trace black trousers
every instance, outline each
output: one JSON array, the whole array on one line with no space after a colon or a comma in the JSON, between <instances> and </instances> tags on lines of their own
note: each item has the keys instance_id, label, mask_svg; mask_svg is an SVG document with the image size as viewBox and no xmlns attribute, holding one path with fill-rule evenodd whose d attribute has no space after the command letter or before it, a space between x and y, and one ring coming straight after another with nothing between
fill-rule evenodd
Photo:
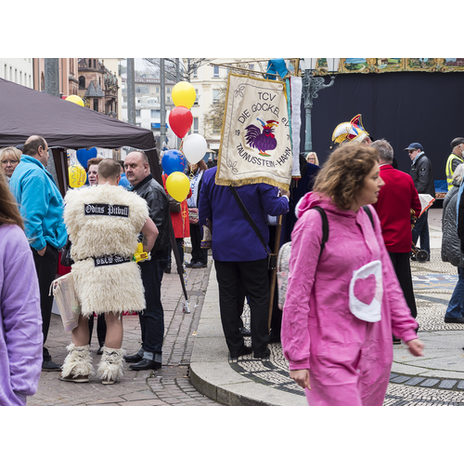
<instances>
[{"instance_id":1,"label":"black trousers","mask_svg":"<svg viewBox=\"0 0 464 464\"><path fill-rule=\"evenodd\" d=\"M143 311L139 313L139 318L141 327L142 349L146 352L161 355L164 335L164 313L161 301L161 285L163 274L167 264L167 258L153 258L149 261L139 263L145 293L146 307Z\"/></svg>"},{"instance_id":2,"label":"black trousers","mask_svg":"<svg viewBox=\"0 0 464 464\"><path fill-rule=\"evenodd\" d=\"M243 309L243 296L246 294L250 308L250 322L252 348L255 353L261 353L266 349L269 338L268 323L269 289L267 258L262 260L243 262L235 262L215 261L215 265L219 291L219 298L221 321L227 345L231 355L237 355L244 343L243 337L239 331L242 325L240 317Z\"/></svg>"},{"instance_id":3,"label":"black trousers","mask_svg":"<svg viewBox=\"0 0 464 464\"><path fill-rule=\"evenodd\" d=\"M47 244L46 250L44 256L40 256L35 249L31 248L32 249L35 266L38 278L40 293L40 299L42 319L43 343L45 344L49 330L53 300L53 296L49 294L50 287L51 283L56 277L58 266L58 250L51 245ZM49 356L48 351L44 348L44 360L48 360Z\"/></svg>"},{"instance_id":4,"label":"black trousers","mask_svg":"<svg viewBox=\"0 0 464 464\"><path fill-rule=\"evenodd\" d=\"M417 311L413 288L410 264L409 252L407 253L389 253L393 266L404 295L406 301L410 309L412 317L417 318Z\"/></svg>"},{"instance_id":5,"label":"black trousers","mask_svg":"<svg viewBox=\"0 0 464 464\"><path fill-rule=\"evenodd\" d=\"M192 252L191 251L192 256L191 263L198 262L202 264L207 264L207 249L201 248L201 241L202 237L201 226L198 224L190 224L190 229Z\"/></svg>"}]
</instances>

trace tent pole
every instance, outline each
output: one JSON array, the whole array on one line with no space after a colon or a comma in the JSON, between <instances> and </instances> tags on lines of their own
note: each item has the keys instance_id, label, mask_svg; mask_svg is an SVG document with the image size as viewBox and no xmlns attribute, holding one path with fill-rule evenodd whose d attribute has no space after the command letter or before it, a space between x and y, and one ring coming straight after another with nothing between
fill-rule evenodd
<instances>
[{"instance_id":1,"label":"tent pole","mask_svg":"<svg viewBox=\"0 0 464 464\"><path fill-rule=\"evenodd\" d=\"M69 182L68 172L67 167L67 161L65 151L61 148L53 148L52 151L53 155L53 159L55 164L59 190L63 197L65 196Z\"/></svg>"}]
</instances>

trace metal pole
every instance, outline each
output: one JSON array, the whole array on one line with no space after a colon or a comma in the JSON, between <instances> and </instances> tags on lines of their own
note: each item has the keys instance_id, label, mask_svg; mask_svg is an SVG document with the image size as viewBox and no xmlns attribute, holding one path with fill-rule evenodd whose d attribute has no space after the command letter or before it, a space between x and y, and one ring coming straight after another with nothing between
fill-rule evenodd
<instances>
[{"instance_id":1,"label":"metal pole","mask_svg":"<svg viewBox=\"0 0 464 464\"><path fill-rule=\"evenodd\" d=\"M181 81L180 70L180 62L179 58L177 58L175 59L176 69L176 82L180 82ZM180 145L180 140L177 136L176 138L176 147L179 151Z\"/></svg>"},{"instance_id":2,"label":"metal pole","mask_svg":"<svg viewBox=\"0 0 464 464\"><path fill-rule=\"evenodd\" d=\"M305 113L305 157L312 149L312 131L311 122L313 102L318 96L318 92L333 85L334 83L335 76L330 76L330 81L327 85L323 77L315 77L311 69L305 69L303 76L303 90Z\"/></svg>"},{"instance_id":3,"label":"metal pole","mask_svg":"<svg viewBox=\"0 0 464 464\"><path fill-rule=\"evenodd\" d=\"M305 109L305 156L312 151L312 130L311 126L312 108L313 104L310 90L311 86L311 82L312 76L311 71L305 69L303 77L303 87L305 91L304 105Z\"/></svg>"},{"instance_id":4,"label":"metal pole","mask_svg":"<svg viewBox=\"0 0 464 464\"><path fill-rule=\"evenodd\" d=\"M160 152L162 151L164 143L166 139L166 116L165 93L165 59L160 57Z\"/></svg>"},{"instance_id":5,"label":"metal pole","mask_svg":"<svg viewBox=\"0 0 464 464\"><path fill-rule=\"evenodd\" d=\"M135 71L134 58L127 58L127 99L128 121L129 123L135 125L136 123L136 116L135 93Z\"/></svg>"}]
</instances>

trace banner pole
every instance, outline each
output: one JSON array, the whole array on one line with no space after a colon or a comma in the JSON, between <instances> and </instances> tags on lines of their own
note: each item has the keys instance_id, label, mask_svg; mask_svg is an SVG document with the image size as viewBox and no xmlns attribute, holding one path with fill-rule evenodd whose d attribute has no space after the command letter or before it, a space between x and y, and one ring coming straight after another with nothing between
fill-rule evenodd
<instances>
[{"instance_id":1,"label":"banner pole","mask_svg":"<svg viewBox=\"0 0 464 464\"><path fill-rule=\"evenodd\" d=\"M277 259L276 260L276 267L272 270L270 286L269 314L268 317L268 330L270 330L273 310L274 305L276 281L277 275ZM280 242L282 226L282 214L278 218L278 223L276 227L276 230L274 246L274 253L277 257L280 247Z\"/></svg>"}]
</instances>

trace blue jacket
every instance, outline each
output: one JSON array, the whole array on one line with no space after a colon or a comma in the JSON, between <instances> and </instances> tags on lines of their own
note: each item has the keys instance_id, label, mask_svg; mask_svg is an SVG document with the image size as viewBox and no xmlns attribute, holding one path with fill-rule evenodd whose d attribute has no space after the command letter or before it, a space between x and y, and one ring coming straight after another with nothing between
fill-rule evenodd
<instances>
[{"instance_id":1,"label":"blue jacket","mask_svg":"<svg viewBox=\"0 0 464 464\"><path fill-rule=\"evenodd\" d=\"M212 250L214 259L220 261L232 261L239 262L260 260L266 258L267 254L257 235L245 217L234 196L226 186L219 186L215 184L216 167L206 170L203 176L199 199L199 221L203 226L206 222L206 218L212 221ZM257 184L240 186L236 190L261 233L266 243L269 243L269 228L266 222L267 214L275 216L288 212L289 203L287 197L278 197L278 188L262 183Z\"/></svg>"},{"instance_id":2,"label":"blue jacket","mask_svg":"<svg viewBox=\"0 0 464 464\"><path fill-rule=\"evenodd\" d=\"M25 222L25 232L32 248L41 251L48 243L59 250L66 244L67 234L63 218L64 201L51 175L36 158L26 155L21 155L21 161L16 168L10 180L9 187L16 199L21 214Z\"/></svg>"}]
</instances>

